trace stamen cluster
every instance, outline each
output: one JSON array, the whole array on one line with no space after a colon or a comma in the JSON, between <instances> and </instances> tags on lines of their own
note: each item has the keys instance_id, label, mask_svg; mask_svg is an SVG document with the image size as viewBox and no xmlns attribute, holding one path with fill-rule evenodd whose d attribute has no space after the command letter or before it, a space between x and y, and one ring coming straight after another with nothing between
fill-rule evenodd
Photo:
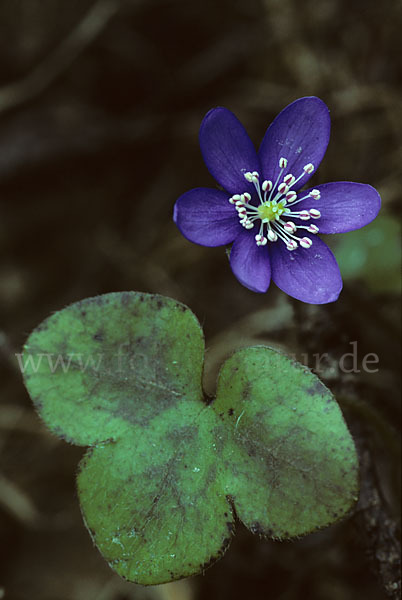
<instances>
[{"instance_id":1,"label":"stamen cluster","mask_svg":"<svg viewBox=\"0 0 402 600\"><path fill-rule=\"evenodd\" d=\"M309 237L300 237L296 235L298 229L303 229L313 234L317 234L320 230L315 224L303 225L296 225L293 221L288 219L292 217L301 221L307 221L320 218L321 214L319 210L313 208L293 211L293 206L308 198L315 200L320 198L320 192L316 189L311 190L308 194L298 198L297 192L291 189L306 173L311 174L314 170L314 166L311 162L304 166L302 174L297 177L289 173L281 180L284 170L287 166L287 159L282 157L279 161L280 172L274 185L271 180L264 180L260 185L260 174L256 171L244 173L244 178L255 187L260 203L257 207L252 202L252 196L247 192L236 194L229 198L229 202L234 205L239 217L241 225L246 229L253 229L256 223L260 221L259 231L255 236L256 246L265 246L268 242L275 242L279 239L285 243L287 249L291 251L296 249L299 245L304 248L309 248L313 244Z\"/></svg>"}]
</instances>

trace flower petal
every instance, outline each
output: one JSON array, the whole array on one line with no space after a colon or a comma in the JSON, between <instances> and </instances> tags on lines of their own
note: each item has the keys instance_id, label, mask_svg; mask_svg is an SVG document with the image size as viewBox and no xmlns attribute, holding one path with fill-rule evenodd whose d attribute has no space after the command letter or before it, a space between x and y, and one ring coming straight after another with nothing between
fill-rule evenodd
<instances>
[{"instance_id":1,"label":"flower petal","mask_svg":"<svg viewBox=\"0 0 402 600\"><path fill-rule=\"evenodd\" d=\"M323 101L314 96L298 99L283 109L268 128L262 141L258 154L262 167L263 179L270 179L274 184L280 172L279 161L281 157L286 158L288 162L283 172L283 176L291 172L297 179L303 172L303 167L312 162L315 171L318 167L325 153L329 141L330 129L330 123L329 110ZM298 190L309 180L311 174L305 173L301 179L291 189Z\"/></svg>"},{"instance_id":2,"label":"flower petal","mask_svg":"<svg viewBox=\"0 0 402 600\"><path fill-rule=\"evenodd\" d=\"M267 246L257 246L253 234L249 231L242 231L233 244L230 255L230 263L233 273L241 284L254 292L263 293L267 291L270 283L271 274L270 261Z\"/></svg>"},{"instance_id":3,"label":"flower petal","mask_svg":"<svg viewBox=\"0 0 402 600\"><path fill-rule=\"evenodd\" d=\"M314 222L319 228L320 233L329 234L346 232L361 228L374 220L380 210L381 199L377 191L371 185L349 182L334 182L320 185L313 189L320 190L320 198L316 200L309 198L297 204L297 210L313 208L321 211L321 217ZM303 196L308 194L310 190L302 191Z\"/></svg>"},{"instance_id":4,"label":"flower petal","mask_svg":"<svg viewBox=\"0 0 402 600\"><path fill-rule=\"evenodd\" d=\"M210 188L197 188L187 192L178 198L175 204L173 219L182 234L190 241L205 246L214 247L231 243L242 229L235 208L228 201L228 195L224 192Z\"/></svg>"},{"instance_id":5,"label":"flower petal","mask_svg":"<svg viewBox=\"0 0 402 600\"><path fill-rule=\"evenodd\" d=\"M243 174L247 171L260 171L260 165L255 148L246 131L235 115L228 110L220 107L210 110L202 121L199 136L200 146L204 161L208 169L217 182L231 194L240 193L247 191L251 193L255 192L254 186L246 181Z\"/></svg>"},{"instance_id":6,"label":"flower petal","mask_svg":"<svg viewBox=\"0 0 402 600\"><path fill-rule=\"evenodd\" d=\"M342 281L338 265L333 254L326 244L318 238L311 236L313 244L310 248L306 249L299 246L296 250L292 251L287 250L284 244L278 241L270 244L270 252L272 271L272 279L279 288L289 295L304 302L312 304L322 304L336 301L342 288Z\"/></svg>"}]
</instances>

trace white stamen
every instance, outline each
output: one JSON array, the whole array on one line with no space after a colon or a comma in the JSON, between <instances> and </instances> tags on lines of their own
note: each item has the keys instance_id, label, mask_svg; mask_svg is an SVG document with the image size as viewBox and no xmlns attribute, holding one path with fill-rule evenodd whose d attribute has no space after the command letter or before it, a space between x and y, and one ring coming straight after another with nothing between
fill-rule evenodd
<instances>
[{"instance_id":1,"label":"white stamen","mask_svg":"<svg viewBox=\"0 0 402 600\"><path fill-rule=\"evenodd\" d=\"M297 216L302 220L309 220L311 215L310 215L309 211L305 210L303 210L298 213L294 213L293 216Z\"/></svg>"},{"instance_id":2,"label":"white stamen","mask_svg":"<svg viewBox=\"0 0 402 600\"><path fill-rule=\"evenodd\" d=\"M299 242L301 247L306 248L310 248L312 244L312 242L309 238L305 237L301 239L300 240Z\"/></svg>"},{"instance_id":3,"label":"white stamen","mask_svg":"<svg viewBox=\"0 0 402 600\"><path fill-rule=\"evenodd\" d=\"M260 234L259 234L255 236L255 239L258 246L263 246L267 244L267 238Z\"/></svg>"},{"instance_id":4,"label":"white stamen","mask_svg":"<svg viewBox=\"0 0 402 600\"><path fill-rule=\"evenodd\" d=\"M262 189L264 192L273 190L272 189L272 182L269 180L265 180L262 184Z\"/></svg>"},{"instance_id":5,"label":"white stamen","mask_svg":"<svg viewBox=\"0 0 402 600\"><path fill-rule=\"evenodd\" d=\"M286 168L288 163L287 159L283 157L282 156L279 160L279 167L282 169Z\"/></svg>"},{"instance_id":6,"label":"white stamen","mask_svg":"<svg viewBox=\"0 0 402 600\"><path fill-rule=\"evenodd\" d=\"M314 165L311 163L309 163L303 167L303 171L304 169L305 173L309 173L309 174L313 172L314 170Z\"/></svg>"},{"instance_id":7,"label":"white stamen","mask_svg":"<svg viewBox=\"0 0 402 600\"><path fill-rule=\"evenodd\" d=\"M309 212L310 216L315 219L317 219L321 217L321 212L319 210L315 209L310 209Z\"/></svg>"},{"instance_id":8,"label":"white stamen","mask_svg":"<svg viewBox=\"0 0 402 600\"><path fill-rule=\"evenodd\" d=\"M268 236L269 241L274 242L278 240L278 237L276 233L271 229L269 229L267 233L267 238Z\"/></svg>"},{"instance_id":9,"label":"white stamen","mask_svg":"<svg viewBox=\"0 0 402 600\"><path fill-rule=\"evenodd\" d=\"M288 242L287 240L286 246L289 251L292 251L296 249L298 245L296 241L294 240L289 240Z\"/></svg>"},{"instance_id":10,"label":"white stamen","mask_svg":"<svg viewBox=\"0 0 402 600\"><path fill-rule=\"evenodd\" d=\"M309 233L317 234L319 232L319 228L314 224L310 224L307 228L307 231L311 232Z\"/></svg>"},{"instance_id":11,"label":"white stamen","mask_svg":"<svg viewBox=\"0 0 402 600\"><path fill-rule=\"evenodd\" d=\"M278 193L281 195L286 194L288 192L289 188L286 184L287 183L281 183L278 187Z\"/></svg>"},{"instance_id":12,"label":"white stamen","mask_svg":"<svg viewBox=\"0 0 402 600\"><path fill-rule=\"evenodd\" d=\"M292 174L288 174L284 177L283 182L290 187L292 186L295 181L295 177Z\"/></svg>"},{"instance_id":13,"label":"white stamen","mask_svg":"<svg viewBox=\"0 0 402 600\"><path fill-rule=\"evenodd\" d=\"M287 232L292 233L296 232L296 226L293 222L289 221L285 223L283 227Z\"/></svg>"},{"instance_id":14,"label":"white stamen","mask_svg":"<svg viewBox=\"0 0 402 600\"><path fill-rule=\"evenodd\" d=\"M293 191L289 191L286 195L286 202L291 203L295 201L297 197L297 193Z\"/></svg>"},{"instance_id":15,"label":"white stamen","mask_svg":"<svg viewBox=\"0 0 402 600\"><path fill-rule=\"evenodd\" d=\"M321 195L319 190L315 189L314 189L309 192L309 196L310 196L314 199L319 199Z\"/></svg>"}]
</instances>

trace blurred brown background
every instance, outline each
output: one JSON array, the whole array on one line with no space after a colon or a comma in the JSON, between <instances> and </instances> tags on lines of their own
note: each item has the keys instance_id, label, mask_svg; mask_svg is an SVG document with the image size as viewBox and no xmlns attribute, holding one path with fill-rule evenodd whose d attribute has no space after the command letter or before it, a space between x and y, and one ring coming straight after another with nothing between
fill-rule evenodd
<instances>
[{"instance_id":1,"label":"blurred brown background","mask_svg":"<svg viewBox=\"0 0 402 600\"><path fill-rule=\"evenodd\" d=\"M0 0L0 598L11 600L223 600L249 598L257 600L342 600L399 598L398 568L399 496L399 440L397 428L400 419L399 338L399 218L401 202L401 3L369 0L198 0ZM117 290L157 292L179 299L191 307L204 327L208 349L205 387L211 394L221 358L240 344L269 343L296 354L314 368L313 353L329 353L318 374L337 396L361 453L362 496L351 519L291 544L260 540L240 526L227 555L206 573L186 581L147 589L119 580L93 547L81 519L74 483L76 466L83 451L54 438L40 425L21 382L15 358L30 331L51 312L84 297ZM171 219L175 198L192 187L214 185L201 159L197 138L200 121L211 107L222 104L237 114L258 146L270 121L288 102L305 95L321 96L332 112L332 142L314 182L345 180L371 183L383 197L382 215L365 230L331 238L346 282L338 303L314 308L289 299L273 287L266 295L256 295L242 287L231 274L224 248L210 249L190 244L177 231ZM359 366L366 353L378 354L379 372L342 373L338 360L357 341Z\"/></svg>"}]
</instances>

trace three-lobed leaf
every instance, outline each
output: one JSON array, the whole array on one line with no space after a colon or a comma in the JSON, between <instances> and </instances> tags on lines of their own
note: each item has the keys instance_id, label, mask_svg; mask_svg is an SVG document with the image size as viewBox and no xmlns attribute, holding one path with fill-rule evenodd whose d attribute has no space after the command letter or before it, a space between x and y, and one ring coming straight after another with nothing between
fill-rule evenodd
<instances>
[{"instance_id":1,"label":"three-lobed leaf","mask_svg":"<svg viewBox=\"0 0 402 600\"><path fill-rule=\"evenodd\" d=\"M299 536L329 524L346 514L356 499L358 464L354 445L337 404L330 392L309 370L268 347L245 348L232 355L221 368L216 399L208 405L204 400L201 383L204 348L203 333L193 313L179 302L157 295L128 292L107 294L75 303L45 320L28 338L23 359L25 384L43 420L53 432L73 443L90 447L81 462L78 478L78 490L84 519L96 545L113 568L127 579L144 584L161 583L198 573L220 557L229 544L234 527L234 513L254 532L276 538Z\"/></svg>"}]
</instances>

